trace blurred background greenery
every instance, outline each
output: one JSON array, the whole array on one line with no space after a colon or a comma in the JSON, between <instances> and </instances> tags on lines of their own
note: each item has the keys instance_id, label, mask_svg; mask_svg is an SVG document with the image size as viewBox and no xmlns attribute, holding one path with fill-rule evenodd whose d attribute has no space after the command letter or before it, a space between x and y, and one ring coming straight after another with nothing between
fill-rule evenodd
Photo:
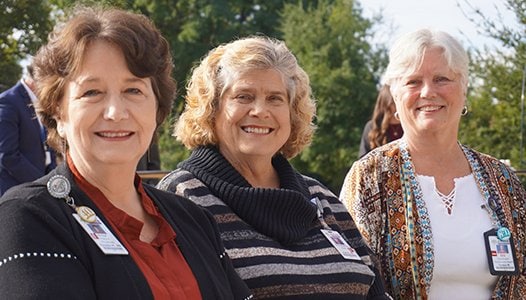
<instances>
[{"instance_id":1,"label":"blurred background greenery","mask_svg":"<svg viewBox=\"0 0 526 300\"><path fill-rule=\"evenodd\" d=\"M294 166L301 172L317 178L338 194L346 172L356 159L362 129L372 112L381 75L387 63L387 46L374 42L377 25L384 21L381 14L366 18L359 0L321 0L315 1L279 0L136 0L79 1L60 0L0 0L0 90L7 89L21 77L23 62L38 49L55 23L61 19L68 7L76 3L102 3L142 13L150 17L170 42L175 64L174 77L178 83L178 94L170 120L164 123L159 132L159 143L163 170L175 169L177 163L188 156L188 151L171 136L173 123L182 109L186 80L193 66L213 47L238 37L254 34L263 34L284 40L310 76L313 91L318 104L316 123L318 130L311 146L293 160ZM523 84L526 67L526 0L502 0L516 18L516 26L506 27L496 14L487 16L476 10L476 3L470 6L477 17L470 20L480 28L480 32L495 39L501 47L491 51L470 48L471 64L471 76L468 103L471 112L461 120L460 142L478 150L509 161L516 170L526 169L524 157Z\"/></svg>"}]
</instances>

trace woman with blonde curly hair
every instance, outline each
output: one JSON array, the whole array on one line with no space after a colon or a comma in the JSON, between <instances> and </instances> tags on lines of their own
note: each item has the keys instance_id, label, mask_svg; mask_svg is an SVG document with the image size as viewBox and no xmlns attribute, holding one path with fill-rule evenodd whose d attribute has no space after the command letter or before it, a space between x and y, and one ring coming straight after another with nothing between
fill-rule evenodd
<instances>
[{"instance_id":1,"label":"woman with blonde curly hair","mask_svg":"<svg viewBox=\"0 0 526 300\"><path fill-rule=\"evenodd\" d=\"M317 181L297 172L288 161L302 151L311 141L315 128L312 122L315 115L315 102L312 95L308 76L283 42L265 37L258 36L240 39L213 49L194 70L187 88L186 107L175 126L175 137L193 152L188 159L179 164L178 168L163 178L158 187L186 197L208 209L218 222L223 241L236 270L257 298L318 299L385 299L383 282L377 278L370 250L363 241L346 209L332 192Z\"/></svg>"}]
</instances>

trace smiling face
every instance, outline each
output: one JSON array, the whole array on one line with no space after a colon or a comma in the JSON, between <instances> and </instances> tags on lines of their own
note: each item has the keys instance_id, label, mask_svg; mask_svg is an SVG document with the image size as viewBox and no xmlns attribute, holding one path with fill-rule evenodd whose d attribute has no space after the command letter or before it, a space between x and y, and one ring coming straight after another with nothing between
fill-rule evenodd
<instances>
[{"instance_id":1,"label":"smiling face","mask_svg":"<svg viewBox=\"0 0 526 300\"><path fill-rule=\"evenodd\" d=\"M105 166L124 166L135 167L149 145L156 126L156 101L149 78L138 78L129 71L126 62L120 49L105 41L94 41L87 49L79 71L65 84L64 95L61 101L61 114L57 122L57 128L60 135L67 140L69 147L69 154L79 171Z\"/></svg>"},{"instance_id":2,"label":"smiling face","mask_svg":"<svg viewBox=\"0 0 526 300\"><path fill-rule=\"evenodd\" d=\"M277 70L270 69L254 70L243 73L236 79L231 87L227 89L221 97L215 123L215 129L219 141L218 146L221 153L230 161L250 161L261 158L270 160L286 142L291 132L289 101L286 88L282 76Z\"/></svg>"},{"instance_id":3,"label":"smiling face","mask_svg":"<svg viewBox=\"0 0 526 300\"><path fill-rule=\"evenodd\" d=\"M422 136L428 134L435 135L449 135L456 140L462 109L465 104L465 93L459 75L454 73L448 66L447 62L443 55L443 51L439 48L425 49L421 65L412 73L399 79L393 91L393 95L405 133L409 138Z\"/></svg>"}]
</instances>

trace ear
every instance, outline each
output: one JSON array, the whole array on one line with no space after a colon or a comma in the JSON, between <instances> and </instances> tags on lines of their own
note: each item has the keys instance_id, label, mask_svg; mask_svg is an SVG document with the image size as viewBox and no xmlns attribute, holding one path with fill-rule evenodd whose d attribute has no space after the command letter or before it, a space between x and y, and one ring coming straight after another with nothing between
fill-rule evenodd
<instances>
[{"instance_id":1,"label":"ear","mask_svg":"<svg viewBox=\"0 0 526 300\"><path fill-rule=\"evenodd\" d=\"M57 125L57 131L60 137L64 139L65 139L65 135L64 124L62 120L60 119L56 119Z\"/></svg>"}]
</instances>

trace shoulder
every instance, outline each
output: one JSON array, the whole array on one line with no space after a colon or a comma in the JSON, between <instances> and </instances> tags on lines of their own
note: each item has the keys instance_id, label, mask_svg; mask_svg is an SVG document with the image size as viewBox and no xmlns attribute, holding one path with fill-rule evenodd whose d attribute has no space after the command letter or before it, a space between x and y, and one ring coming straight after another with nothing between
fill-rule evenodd
<instances>
[{"instance_id":1,"label":"shoulder","mask_svg":"<svg viewBox=\"0 0 526 300\"><path fill-rule=\"evenodd\" d=\"M319 180L314 178L307 175L302 174L302 176L307 185L309 189L309 191L312 195L317 196L316 194L321 194L330 197L334 197L336 198L335 194L325 185Z\"/></svg>"},{"instance_id":2,"label":"shoulder","mask_svg":"<svg viewBox=\"0 0 526 300\"><path fill-rule=\"evenodd\" d=\"M19 81L13 86L6 90L1 93L0 94L0 102L4 103L11 102L12 102L12 99L19 98L23 96L28 96L23 85Z\"/></svg>"},{"instance_id":3,"label":"shoulder","mask_svg":"<svg viewBox=\"0 0 526 300\"><path fill-rule=\"evenodd\" d=\"M71 227L71 218L72 210L63 200L55 199L48 193L46 188L41 184L34 182L32 183L26 183L9 189L0 199L0 226L2 239L6 242L17 245L30 243L30 240L24 239L20 239L21 236L34 235L36 239L46 236L50 237L51 232L55 232L59 235L70 229L63 230Z\"/></svg>"},{"instance_id":4,"label":"shoulder","mask_svg":"<svg viewBox=\"0 0 526 300\"><path fill-rule=\"evenodd\" d=\"M492 156L478 151L471 148L465 147L468 152L471 153L474 158L480 162L482 167L487 173L492 174L498 177L502 175L506 177L515 177L516 175L514 170L508 165L502 161Z\"/></svg>"},{"instance_id":5,"label":"shoulder","mask_svg":"<svg viewBox=\"0 0 526 300\"><path fill-rule=\"evenodd\" d=\"M194 203L188 199L184 197L169 191L162 190L152 186L145 184L144 187L147 192L154 200L154 201L162 203L162 204L175 209L178 211L184 210L185 211L199 211L198 206Z\"/></svg>"},{"instance_id":6,"label":"shoulder","mask_svg":"<svg viewBox=\"0 0 526 300\"><path fill-rule=\"evenodd\" d=\"M368 120L370 121L367 121L364 127L363 131L366 132L370 131L372 127L372 120Z\"/></svg>"},{"instance_id":7,"label":"shoulder","mask_svg":"<svg viewBox=\"0 0 526 300\"><path fill-rule=\"evenodd\" d=\"M47 191L46 187L44 184L37 182L28 182L16 186L8 190L0 199L0 207L2 207L0 214L7 208L4 207L11 207L16 208L34 204L38 206L45 205L49 199L47 198L52 198Z\"/></svg>"},{"instance_id":8,"label":"shoulder","mask_svg":"<svg viewBox=\"0 0 526 300\"><path fill-rule=\"evenodd\" d=\"M358 172L362 174L368 174L379 171L381 172L395 169L399 166L400 162L400 153L398 140L394 141L376 148L371 151L358 160L353 163L351 169Z\"/></svg>"},{"instance_id":9,"label":"shoulder","mask_svg":"<svg viewBox=\"0 0 526 300\"><path fill-rule=\"evenodd\" d=\"M192 185L199 181L198 181L193 174L186 170L179 168L177 168L162 178L157 185L159 189L172 192L176 192L178 184Z\"/></svg>"},{"instance_id":10,"label":"shoulder","mask_svg":"<svg viewBox=\"0 0 526 300\"><path fill-rule=\"evenodd\" d=\"M161 211L169 221L171 220L176 227L184 231L189 232L204 231L207 235L212 236L215 234L215 222L210 212L190 200L186 198L170 192L163 191L151 186L145 185L145 189L152 199L158 204L161 209Z\"/></svg>"}]
</instances>

